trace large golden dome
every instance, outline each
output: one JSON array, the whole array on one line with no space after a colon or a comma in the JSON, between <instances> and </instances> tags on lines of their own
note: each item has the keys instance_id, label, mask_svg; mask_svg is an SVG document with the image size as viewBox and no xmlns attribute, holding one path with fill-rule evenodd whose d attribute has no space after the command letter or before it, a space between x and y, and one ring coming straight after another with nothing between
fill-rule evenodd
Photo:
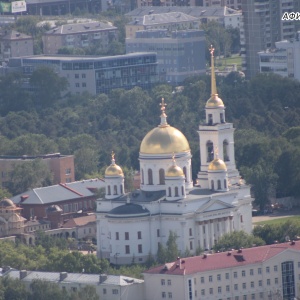
<instances>
[{"instance_id":1,"label":"large golden dome","mask_svg":"<svg viewBox=\"0 0 300 300\"><path fill-rule=\"evenodd\" d=\"M169 177L173 177L184 176L183 170L178 166L176 165L172 165L167 171L165 176Z\"/></svg>"},{"instance_id":2,"label":"large golden dome","mask_svg":"<svg viewBox=\"0 0 300 300\"><path fill-rule=\"evenodd\" d=\"M177 129L173 127L168 125L169 126L160 126L153 129L147 133L142 142L140 148L140 153L149 154L166 154L175 152L176 153L185 152L190 151L190 147L188 142L185 136Z\"/></svg>"},{"instance_id":3,"label":"large golden dome","mask_svg":"<svg viewBox=\"0 0 300 300\"><path fill-rule=\"evenodd\" d=\"M226 165L223 160L222 160L218 158L217 158L210 162L210 163L208 167L208 170L211 171L227 171L227 169Z\"/></svg>"},{"instance_id":4,"label":"large golden dome","mask_svg":"<svg viewBox=\"0 0 300 300\"><path fill-rule=\"evenodd\" d=\"M224 107L224 105L223 101L219 98L217 94L213 94L215 95L212 95L210 99L207 101L206 106L208 108Z\"/></svg>"}]
</instances>

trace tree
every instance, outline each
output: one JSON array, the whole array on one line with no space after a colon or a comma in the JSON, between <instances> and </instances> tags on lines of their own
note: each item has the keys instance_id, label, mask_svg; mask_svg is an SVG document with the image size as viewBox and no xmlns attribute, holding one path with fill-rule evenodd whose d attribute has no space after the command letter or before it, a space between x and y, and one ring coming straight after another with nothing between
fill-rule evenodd
<instances>
[{"instance_id":1,"label":"tree","mask_svg":"<svg viewBox=\"0 0 300 300\"><path fill-rule=\"evenodd\" d=\"M158 245L157 257L156 259L158 263L163 264L167 261L167 251L163 244L159 242Z\"/></svg>"},{"instance_id":2,"label":"tree","mask_svg":"<svg viewBox=\"0 0 300 300\"><path fill-rule=\"evenodd\" d=\"M89 174L97 171L98 159L98 155L96 151L86 146L86 148L82 148L74 152L75 158L75 169L76 179L79 180L85 177L86 174Z\"/></svg>"},{"instance_id":3,"label":"tree","mask_svg":"<svg viewBox=\"0 0 300 300\"><path fill-rule=\"evenodd\" d=\"M178 237L176 233L170 230L168 240L166 246L167 244L167 247L166 258L168 262L176 260L179 255L179 252L176 241L177 241Z\"/></svg>"},{"instance_id":4,"label":"tree","mask_svg":"<svg viewBox=\"0 0 300 300\"><path fill-rule=\"evenodd\" d=\"M57 284L41 280L33 280L31 284L30 285L31 290L31 294L28 299L31 300L54 300L52 299L59 300L66 300L66 292L60 288Z\"/></svg>"},{"instance_id":5,"label":"tree","mask_svg":"<svg viewBox=\"0 0 300 300\"><path fill-rule=\"evenodd\" d=\"M71 298L73 300L99 300L99 295L97 294L95 286L88 285L81 289L77 292L72 293Z\"/></svg>"},{"instance_id":6,"label":"tree","mask_svg":"<svg viewBox=\"0 0 300 300\"><path fill-rule=\"evenodd\" d=\"M260 238L256 236L254 236L243 231L235 231L235 232L224 234L214 246L214 250L217 251L245 248L248 248L254 246L252 245L260 246L265 244L265 242Z\"/></svg>"},{"instance_id":7,"label":"tree","mask_svg":"<svg viewBox=\"0 0 300 300\"><path fill-rule=\"evenodd\" d=\"M4 277L1 281L4 287L4 298L1 299L25 300L29 299L29 294L26 289L25 285L18 279L13 279L8 277Z\"/></svg>"},{"instance_id":8,"label":"tree","mask_svg":"<svg viewBox=\"0 0 300 300\"><path fill-rule=\"evenodd\" d=\"M50 68L45 66L41 66L34 70L29 80L30 84L34 87L35 91L35 100L36 104L42 107L52 106L55 102L61 98L61 94L67 89L68 83L67 79L63 77L58 76L55 72L53 68Z\"/></svg>"}]
</instances>

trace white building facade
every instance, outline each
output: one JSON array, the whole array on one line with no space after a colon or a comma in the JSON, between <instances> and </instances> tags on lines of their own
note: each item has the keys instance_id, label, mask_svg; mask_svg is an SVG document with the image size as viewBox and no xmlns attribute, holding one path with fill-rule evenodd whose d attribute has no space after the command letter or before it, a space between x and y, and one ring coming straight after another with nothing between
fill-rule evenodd
<instances>
[{"instance_id":1,"label":"white building facade","mask_svg":"<svg viewBox=\"0 0 300 300\"><path fill-rule=\"evenodd\" d=\"M225 108L222 100L218 97L216 87L214 69L212 69L212 97L207 101L206 108L207 119L204 125L200 125L199 129L201 162L198 178L199 185L193 186L191 174L191 153L188 141L180 131L167 123L164 99L161 104L161 121L158 127L151 130L144 138L141 144L139 158L140 163L141 181L140 189L136 190L130 194L126 194L121 187L124 177L121 167L117 166L113 157L111 165L106 169L105 180L111 188L106 190L106 197L97 200L97 257L109 259L112 264L129 264L133 262L145 262L150 254L156 256L159 244L166 245L171 230L177 235L177 247L182 253L188 250L193 254L202 249L210 249L223 234L232 232L236 230L243 230L250 233L252 229L252 199L250 195L250 188L240 179L239 174L235 167L234 154L233 125L225 122Z\"/></svg>"}]
</instances>

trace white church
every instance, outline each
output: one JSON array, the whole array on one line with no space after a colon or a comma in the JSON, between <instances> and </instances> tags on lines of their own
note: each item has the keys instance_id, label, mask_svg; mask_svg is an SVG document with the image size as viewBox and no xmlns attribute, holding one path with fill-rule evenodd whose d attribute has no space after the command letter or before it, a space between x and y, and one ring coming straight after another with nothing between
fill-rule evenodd
<instances>
[{"instance_id":1,"label":"white church","mask_svg":"<svg viewBox=\"0 0 300 300\"><path fill-rule=\"evenodd\" d=\"M112 264L131 264L133 259L137 263L142 263L146 261L150 252L154 257L157 253L159 243L166 245L171 230L178 236L177 241L178 249L183 253L188 249L192 255L196 253L197 249L210 249L223 234L241 230L251 233L252 227L252 199L250 195L250 187L241 179L235 164L234 147L234 131L233 124L225 122L225 107L223 101L218 97L215 78L213 48L211 54L212 65L211 76L211 96L206 105L206 123L199 126L200 152L200 162L197 185L193 186L191 166L191 153L189 144L185 136L179 130L167 124L166 105L162 98L160 124L155 128L148 132L141 143L139 156L141 181L139 189L126 194L124 190L124 175L121 167L117 165L113 153L111 164L105 171L105 197L97 200L97 254L99 258L108 258Z\"/></svg>"}]
</instances>

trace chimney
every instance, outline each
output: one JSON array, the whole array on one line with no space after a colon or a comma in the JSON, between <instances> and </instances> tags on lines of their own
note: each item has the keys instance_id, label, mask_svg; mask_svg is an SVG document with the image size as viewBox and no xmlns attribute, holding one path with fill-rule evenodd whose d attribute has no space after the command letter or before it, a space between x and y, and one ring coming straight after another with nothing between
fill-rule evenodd
<instances>
[{"instance_id":1,"label":"chimney","mask_svg":"<svg viewBox=\"0 0 300 300\"><path fill-rule=\"evenodd\" d=\"M62 281L66 278L67 278L68 273L66 272L61 272L60 275L60 281Z\"/></svg>"},{"instance_id":2,"label":"chimney","mask_svg":"<svg viewBox=\"0 0 300 300\"><path fill-rule=\"evenodd\" d=\"M24 279L27 275L27 271L25 270L20 270L20 280Z\"/></svg>"},{"instance_id":3,"label":"chimney","mask_svg":"<svg viewBox=\"0 0 300 300\"><path fill-rule=\"evenodd\" d=\"M107 278L108 277L107 274L100 274L99 276L99 280L100 284L104 282Z\"/></svg>"}]
</instances>

